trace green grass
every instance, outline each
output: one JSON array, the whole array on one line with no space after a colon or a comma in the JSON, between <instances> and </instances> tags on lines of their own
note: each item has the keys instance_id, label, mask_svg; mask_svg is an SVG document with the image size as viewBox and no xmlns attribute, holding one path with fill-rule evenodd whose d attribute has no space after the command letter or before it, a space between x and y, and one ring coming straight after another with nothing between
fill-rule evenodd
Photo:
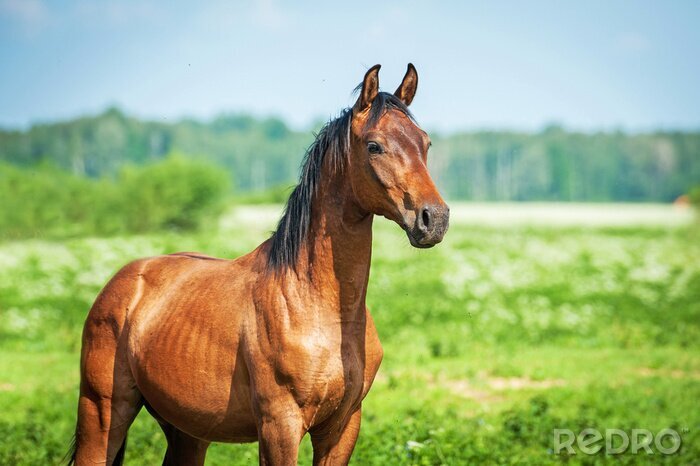
<instances>
[{"instance_id":1,"label":"green grass","mask_svg":"<svg viewBox=\"0 0 700 466\"><path fill-rule=\"evenodd\" d=\"M364 405L362 430L352 464L648 464L700 464L700 237L693 226L596 227L505 224L482 227L455 221L444 243L428 252L412 249L396 226L378 219L368 301L385 349L385 358L376 382ZM273 225L268 220L255 223L231 221L215 232L183 235L167 234L58 241L29 240L0 243L0 464L49 464L59 462L67 449L74 428L78 381L78 356L81 326L92 300L111 274L132 258L181 250L196 250L231 258L248 251L264 238ZM683 446L676 455L555 455L552 451L552 429L565 428L578 432L587 427L660 430L669 427L681 433ZM156 424L144 410L130 430L126 464L160 464L166 442ZM207 464L249 464L257 462L257 444L211 446ZM311 446L305 438L300 455L301 464L310 464Z\"/></svg>"}]
</instances>

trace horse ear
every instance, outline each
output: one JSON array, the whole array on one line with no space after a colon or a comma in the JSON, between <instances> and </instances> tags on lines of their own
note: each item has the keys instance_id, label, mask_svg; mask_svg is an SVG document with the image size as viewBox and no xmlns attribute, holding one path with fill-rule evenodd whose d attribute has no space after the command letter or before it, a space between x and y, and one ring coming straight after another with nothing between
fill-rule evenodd
<instances>
[{"instance_id":1,"label":"horse ear","mask_svg":"<svg viewBox=\"0 0 700 466\"><path fill-rule=\"evenodd\" d=\"M366 110L377 95L379 91L379 86L378 73L382 65L378 64L370 68L366 73L363 80L362 86L358 100L355 106L358 111Z\"/></svg>"},{"instance_id":2,"label":"horse ear","mask_svg":"<svg viewBox=\"0 0 700 466\"><path fill-rule=\"evenodd\" d=\"M395 92L394 95L400 99L408 107L411 103L417 90L418 78L417 72L413 64L409 62L406 73L400 85Z\"/></svg>"}]
</instances>

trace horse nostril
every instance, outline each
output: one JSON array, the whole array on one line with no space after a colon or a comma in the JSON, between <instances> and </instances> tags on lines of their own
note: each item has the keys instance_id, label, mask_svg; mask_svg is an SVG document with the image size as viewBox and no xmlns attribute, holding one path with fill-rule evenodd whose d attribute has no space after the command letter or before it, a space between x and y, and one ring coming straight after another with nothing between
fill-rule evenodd
<instances>
[{"instance_id":1,"label":"horse nostril","mask_svg":"<svg viewBox=\"0 0 700 466\"><path fill-rule=\"evenodd\" d=\"M422 208L422 221L423 225L426 229L427 231L430 227L431 219L430 213L428 208L424 208L423 210Z\"/></svg>"},{"instance_id":2,"label":"horse nostril","mask_svg":"<svg viewBox=\"0 0 700 466\"><path fill-rule=\"evenodd\" d=\"M444 235L448 227L449 221L449 208L443 203L437 204L426 204L415 212L413 227L406 230L413 246L423 248L431 247L442 241Z\"/></svg>"}]
</instances>

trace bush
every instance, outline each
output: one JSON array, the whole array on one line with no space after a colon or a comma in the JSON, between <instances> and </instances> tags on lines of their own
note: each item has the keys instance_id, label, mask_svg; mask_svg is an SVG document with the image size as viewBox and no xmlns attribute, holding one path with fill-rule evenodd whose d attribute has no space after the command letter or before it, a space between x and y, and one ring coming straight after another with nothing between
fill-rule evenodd
<instances>
[{"instance_id":1,"label":"bush","mask_svg":"<svg viewBox=\"0 0 700 466\"><path fill-rule=\"evenodd\" d=\"M126 169L121 173L119 182L121 190L121 203L127 230L133 232L140 232L167 229L193 230L204 224L206 219L216 217L222 212L224 195L228 190L228 178L223 171L209 165L189 161L180 156L173 156L161 162L143 167Z\"/></svg>"},{"instance_id":2,"label":"bush","mask_svg":"<svg viewBox=\"0 0 700 466\"><path fill-rule=\"evenodd\" d=\"M224 199L228 192L228 178L225 173L213 166L188 160L181 156L171 156L159 162L141 167L131 167L123 170L116 179L91 179L75 176L49 166L26 170L5 164L0 165L0 238L55 236L71 236L91 234L105 235L132 232L142 232L167 229L193 230L202 226L207 219L215 218L221 211Z\"/></svg>"}]
</instances>

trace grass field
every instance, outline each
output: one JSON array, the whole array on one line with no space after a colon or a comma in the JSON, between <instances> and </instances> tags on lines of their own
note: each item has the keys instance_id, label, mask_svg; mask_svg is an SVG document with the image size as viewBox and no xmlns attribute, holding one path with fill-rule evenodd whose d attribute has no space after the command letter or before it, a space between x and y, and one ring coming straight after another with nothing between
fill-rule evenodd
<instances>
[{"instance_id":1,"label":"grass field","mask_svg":"<svg viewBox=\"0 0 700 466\"><path fill-rule=\"evenodd\" d=\"M700 233L688 214L667 207L495 206L456 206L451 229L442 245L428 251L413 250L397 226L378 219L368 301L384 345L385 358L377 380L364 405L363 426L353 460L355 465L422 464L700 464ZM241 208L222 220L218 231L186 235L168 234L105 238L82 238L53 241L31 240L0 243L0 464L55 464L65 455L74 427L77 400L79 343L82 322L98 290L121 265L136 257L191 249L231 258L248 251L268 235L279 208ZM641 453L616 455L554 454L552 431L557 428L579 432L586 428L647 429L653 433L669 427L681 434L682 446L673 456ZM156 424L144 410L130 431L126 464L159 465L165 450L165 440ZM257 445L216 445L210 447L207 465L257 463ZM300 463L310 465L310 442L303 440Z\"/></svg>"}]
</instances>

